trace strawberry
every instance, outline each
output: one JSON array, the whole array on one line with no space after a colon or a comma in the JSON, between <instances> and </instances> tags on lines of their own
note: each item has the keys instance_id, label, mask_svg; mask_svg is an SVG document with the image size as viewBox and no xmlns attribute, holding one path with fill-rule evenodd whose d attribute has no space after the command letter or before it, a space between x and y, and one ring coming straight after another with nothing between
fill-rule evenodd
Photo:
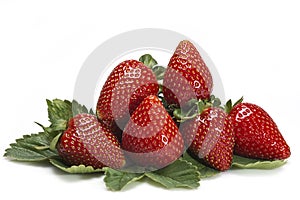
<instances>
[{"instance_id":1,"label":"strawberry","mask_svg":"<svg viewBox=\"0 0 300 200\"><path fill-rule=\"evenodd\" d=\"M157 96L152 95L147 97L146 97L134 112L124 130L122 138L122 146L124 150L128 151L127 153L131 160L140 166L145 167L145 169L156 169L164 167L171 163L181 156L183 152L184 144L183 139L176 125L159 100Z\"/></svg>"},{"instance_id":2,"label":"strawberry","mask_svg":"<svg viewBox=\"0 0 300 200\"><path fill-rule=\"evenodd\" d=\"M210 166L218 170L223 171L229 169L231 166L233 155L234 140L233 129L229 116L221 108L213 107L209 107L205 109L193 119L186 121L180 126L180 130L185 140L186 145L189 146L188 151L195 157L200 159Z\"/></svg>"},{"instance_id":3,"label":"strawberry","mask_svg":"<svg viewBox=\"0 0 300 200\"><path fill-rule=\"evenodd\" d=\"M196 48L191 42L185 40L180 42L170 60L164 76L163 83L163 93L166 101L169 104L181 105L184 106L186 102L193 98L198 99L208 99L212 91L213 83L212 76L209 70Z\"/></svg>"},{"instance_id":4,"label":"strawberry","mask_svg":"<svg viewBox=\"0 0 300 200\"><path fill-rule=\"evenodd\" d=\"M280 132L276 124L266 111L260 107L254 104L248 103L239 103L233 107L230 113L233 123L235 138L235 146L234 150L235 154L251 158L265 159L270 160L281 159L285 159L289 157L291 153L289 147Z\"/></svg>"},{"instance_id":5,"label":"strawberry","mask_svg":"<svg viewBox=\"0 0 300 200\"><path fill-rule=\"evenodd\" d=\"M86 166L91 166L95 168L101 168L107 166L118 169L123 167L125 164L125 159L119 143L116 137L103 124L98 121L96 116L89 114L79 114L74 117L68 122L68 128L64 132L60 138L57 145L57 149L60 156L66 164L71 165L78 165L82 164Z\"/></svg>"},{"instance_id":6,"label":"strawberry","mask_svg":"<svg viewBox=\"0 0 300 200\"><path fill-rule=\"evenodd\" d=\"M104 85L101 91L98 101L96 110L98 118L117 134L120 138L120 133L128 121L130 117L130 115L142 101L146 97L152 94L156 95L158 92L158 84L155 76L151 69L146 66L142 63L138 61L134 60L126 60L115 67L109 76Z\"/></svg>"}]
</instances>

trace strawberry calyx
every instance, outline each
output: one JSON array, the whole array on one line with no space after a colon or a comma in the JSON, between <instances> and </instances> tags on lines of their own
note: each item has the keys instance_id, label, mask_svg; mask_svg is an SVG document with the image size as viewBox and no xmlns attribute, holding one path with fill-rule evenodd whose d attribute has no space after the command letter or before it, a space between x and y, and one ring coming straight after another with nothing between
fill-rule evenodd
<instances>
[{"instance_id":1,"label":"strawberry calyx","mask_svg":"<svg viewBox=\"0 0 300 200\"><path fill-rule=\"evenodd\" d=\"M152 69L152 70L155 75L157 80L160 81L158 80L163 80L166 69L166 67L158 65L156 67L155 65Z\"/></svg>"},{"instance_id":2,"label":"strawberry calyx","mask_svg":"<svg viewBox=\"0 0 300 200\"><path fill-rule=\"evenodd\" d=\"M243 95L241 98L237 100L234 104L232 104L232 100L230 99L228 100L224 106L224 111L229 114L234 107L239 104L243 102Z\"/></svg>"},{"instance_id":3,"label":"strawberry calyx","mask_svg":"<svg viewBox=\"0 0 300 200\"><path fill-rule=\"evenodd\" d=\"M161 84L159 84L159 89L158 94L157 96L163 105L166 110L170 115L172 118L173 116L173 114L174 110L178 108L179 107L175 104L168 104L165 99L163 93L163 87L165 87Z\"/></svg>"},{"instance_id":4,"label":"strawberry calyx","mask_svg":"<svg viewBox=\"0 0 300 200\"><path fill-rule=\"evenodd\" d=\"M187 120L192 119L203 112L203 111L207 109L207 108L216 107L224 109L221 105L221 100L213 95L212 95L207 99L198 100L196 99L192 99L189 101L188 102L183 109L176 107L172 112L173 116L177 121L178 122L183 122Z\"/></svg>"},{"instance_id":5,"label":"strawberry calyx","mask_svg":"<svg viewBox=\"0 0 300 200\"><path fill-rule=\"evenodd\" d=\"M163 80L166 69L166 67L159 65L158 64L156 60L149 54L146 54L142 55L139 59L140 63L141 62L145 65L150 68L155 75L157 80L160 81L158 80Z\"/></svg>"},{"instance_id":6,"label":"strawberry calyx","mask_svg":"<svg viewBox=\"0 0 300 200\"><path fill-rule=\"evenodd\" d=\"M139 59L139 61L143 63L145 65L151 69L158 64L156 60L149 54L146 54L142 55Z\"/></svg>"}]
</instances>

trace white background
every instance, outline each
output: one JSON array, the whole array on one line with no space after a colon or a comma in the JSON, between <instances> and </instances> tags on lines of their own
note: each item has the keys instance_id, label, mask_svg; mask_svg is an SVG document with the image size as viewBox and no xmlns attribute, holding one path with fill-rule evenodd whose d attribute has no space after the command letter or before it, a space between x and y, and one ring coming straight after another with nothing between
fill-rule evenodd
<instances>
[{"instance_id":1,"label":"white background","mask_svg":"<svg viewBox=\"0 0 300 200\"><path fill-rule=\"evenodd\" d=\"M253 170L238 170L226 172L214 178L202 180L199 189L193 190L178 189L169 191L144 182L135 184L120 192L107 191L101 177L91 176L68 175L46 165L34 165L9 161L4 158L0 159L0 169L1 197L29 199L81 199L126 198L139 199L147 197L176 199L185 198L207 199L212 198L232 199L295 198L299 197L296 190L299 186L295 183L299 178L299 157L300 149L299 116L300 82L298 70L300 66L300 31L299 27L300 7L296 1L191 1L155 1L107 1L103 4L99 1L43 1L0 0L0 70L1 104L0 155L9 144L22 135L41 130L32 122L37 121L47 124L46 99L60 98L71 99L73 95L73 88L78 73L87 56L100 44L114 35L137 28L161 28L173 30L188 36L198 43L209 55L221 74L227 98L236 99L243 95L246 101L258 104L267 110L277 123L281 131L291 148L292 154L287 165L279 169L269 171Z\"/></svg>"}]
</instances>

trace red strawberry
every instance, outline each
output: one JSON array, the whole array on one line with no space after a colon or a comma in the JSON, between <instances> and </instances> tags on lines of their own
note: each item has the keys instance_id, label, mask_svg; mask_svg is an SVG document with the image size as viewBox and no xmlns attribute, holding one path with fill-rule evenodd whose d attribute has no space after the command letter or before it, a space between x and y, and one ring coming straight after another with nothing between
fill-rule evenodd
<instances>
[{"instance_id":1,"label":"red strawberry","mask_svg":"<svg viewBox=\"0 0 300 200\"><path fill-rule=\"evenodd\" d=\"M122 148L127 151L129 157L137 164L147 169L160 168L164 167L171 163L183 154L184 143L182 137L176 125L159 100L157 96L152 95L145 98L133 113L129 122L125 127L122 138Z\"/></svg>"},{"instance_id":2,"label":"red strawberry","mask_svg":"<svg viewBox=\"0 0 300 200\"><path fill-rule=\"evenodd\" d=\"M234 150L235 154L251 158L266 159L270 160L281 159L287 159L290 155L290 149L280 132L276 124L266 111L260 107L254 104L248 103L238 103L230 112L230 116L232 117L234 129L235 139L235 146Z\"/></svg>"},{"instance_id":3,"label":"red strawberry","mask_svg":"<svg viewBox=\"0 0 300 200\"><path fill-rule=\"evenodd\" d=\"M158 91L158 84L155 76L151 69L146 66L142 63L138 61L134 60L128 60L121 63L113 69L113 70L106 81L101 91L100 96L98 100L97 107L97 114L98 118L102 121L111 129L115 131L119 128L119 130L124 128L130 117L130 115L142 101L146 97L152 94L156 95Z\"/></svg>"},{"instance_id":4,"label":"red strawberry","mask_svg":"<svg viewBox=\"0 0 300 200\"><path fill-rule=\"evenodd\" d=\"M163 92L165 99L169 104L184 105L188 101L193 98L198 99L208 99L212 91L213 83L212 76L208 68L199 53L195 47L191 42L185 40L180 42L170 60L164 76L163 85L164 85Z\"/></svg>"},{"instance_id":5,"label":"red strawberry","mask_svg":"<svg viewBox=\"0 0 300 200\"><path fill-rule=\"evenodd\" d=\"M97 117L93 115L89 114L78 114L69 121L67 130L63 134L59 140L57 147L58 152L61 157L66 164L71 165L78 165L82 164L86 166L91 166L95 168L101 168L107 166L119 169L125 165L125 159L119 143L117 139L102 123L98 122Z\"/></svg>"},{"instance_id":6,"label":"red strawberry","mask_svg":"<svg viewBox=\"0 0 300 200\"><path fill-rule=\"evenodd\" d=\"M180 130L184 137L186 145L189 146L189 152L195 157L202 159L205 163L214 168L218 170L223 171L229 169L231 166L233 156L234 140L233 129L230 118L222 109L214 107L209 107L204 110L201 114L199 114L194 118L185 122L180 126Z\"/></svg>"}]
</instances>

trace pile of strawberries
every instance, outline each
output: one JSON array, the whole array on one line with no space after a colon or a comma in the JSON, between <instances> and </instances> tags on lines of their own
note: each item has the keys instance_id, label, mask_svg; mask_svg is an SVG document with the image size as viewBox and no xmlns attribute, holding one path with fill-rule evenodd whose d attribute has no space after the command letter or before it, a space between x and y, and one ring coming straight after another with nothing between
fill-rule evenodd
<instances>
[{"instance_id":1,"label":"pile of strawberries","mask_svg":"<svg viewBox=\"0 0 300 200\"><path fill-rule=\"evenodd\" d=\"M68 127L61 136L56 146L59 154L67 165L82 165L98 168L106 166L116 169L125 169L133 166L145 170L153 170L165 167L175 161L186 151L200 162L215 169L222 171L229 169L232 163L233 153L244 157L268 160L287 159L290 155L290 149L272 118L260 107L254 104L238 102L233 105L230 100L223 107L220 101L211 94L213 89L213 78L208 68L194 45L186 40L179 43L165 70L162 84L158 81L152 68L137 60L126 60L115 67L107 79L101 91L96 110L96 116L91 114L79 114L73 117L68 123Z\"/></svg>"}]
</instances>

